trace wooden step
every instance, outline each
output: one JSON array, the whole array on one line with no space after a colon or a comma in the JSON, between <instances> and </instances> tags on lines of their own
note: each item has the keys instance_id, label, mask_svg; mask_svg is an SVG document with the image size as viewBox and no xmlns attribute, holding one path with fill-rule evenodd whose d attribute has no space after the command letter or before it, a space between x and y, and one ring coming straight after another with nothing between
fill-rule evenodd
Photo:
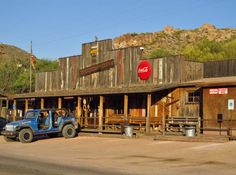
<instances>
[{"instance_id":1,"label":"wooden step","mask_svg":"<svg viewBox=\"0 0 236 175\"><path fill-rule=\"evenodd\" d=\"M223 136L205 136L203 135L191 137L183 136L172 136L168 135L166 136L160 135L156 135L154 138L154 140L159 141L176 141L193 142L217 142L222 143L227 142L231 139L229 137Z\"/></svg>"}]
</instances>

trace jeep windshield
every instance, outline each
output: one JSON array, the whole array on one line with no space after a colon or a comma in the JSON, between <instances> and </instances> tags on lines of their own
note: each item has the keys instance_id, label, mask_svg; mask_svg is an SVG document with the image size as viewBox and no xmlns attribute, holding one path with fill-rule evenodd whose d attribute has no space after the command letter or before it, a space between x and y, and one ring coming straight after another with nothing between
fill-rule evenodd
<instances>
[{"instance_id":1,"label":"jeep windshield","mask_svg":"<svg viewBox=\"0 0 236 175\"><path fill-rule=\"evenodd\" d=\"M32 111L28 111L25 116L26 119L32 119L37 117L38 112Z\"/></svg>"}]
</instances>

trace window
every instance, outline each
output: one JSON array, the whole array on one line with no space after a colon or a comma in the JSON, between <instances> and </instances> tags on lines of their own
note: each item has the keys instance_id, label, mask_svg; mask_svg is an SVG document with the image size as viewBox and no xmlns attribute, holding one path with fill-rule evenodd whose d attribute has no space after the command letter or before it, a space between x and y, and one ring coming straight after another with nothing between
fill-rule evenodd
<instances>
[{"instance_id":1,"label":"window","mask_svg":"<svg viewBox=\"0 0 236 175\"><path fill-rule=\"evenodd\" d=\"M194 91L196 92L188 92L187 97L187 102L190 103L198 103L200 100L200 92L198 91Z\"/></svg>"},{"instance_id":2,"label":"window","mask_svg":"<svg viewBox=\"0 0 236 175\"><path fill-rule=\"evenodd\" d=\"M2 102L2 107L7 107L7 102L8 101L4 100Z\"/></svg>"}]
</instances>

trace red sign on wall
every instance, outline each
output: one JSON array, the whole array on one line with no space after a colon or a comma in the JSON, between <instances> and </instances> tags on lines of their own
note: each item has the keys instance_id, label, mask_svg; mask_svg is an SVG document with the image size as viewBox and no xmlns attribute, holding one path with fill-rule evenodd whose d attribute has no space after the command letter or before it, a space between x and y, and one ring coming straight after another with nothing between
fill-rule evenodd
<instances>
[{"instance_id":1,"label":"red sign on wall","mask_svg":"<svg viewBox=\"0 0 236 175\"><path fill-rule=\"evenodd\" d=\"M209 89L209 94L213 95L216 94L228 94L228 88L215 88L213 89Z\"/></svg>"},{"instance_id":2,"label":"red sign on wall","mask_svg":"<svg viewBox=\"0 0 236 175\"><path fill-rule=\"evenodd\" d=\"M150 77L152 69L151 70L151 66L150 63L146 60L144 60L140 62L137 69L138 75L138 77L142 80L146 80Z\"/></svg>"}]
</instances>

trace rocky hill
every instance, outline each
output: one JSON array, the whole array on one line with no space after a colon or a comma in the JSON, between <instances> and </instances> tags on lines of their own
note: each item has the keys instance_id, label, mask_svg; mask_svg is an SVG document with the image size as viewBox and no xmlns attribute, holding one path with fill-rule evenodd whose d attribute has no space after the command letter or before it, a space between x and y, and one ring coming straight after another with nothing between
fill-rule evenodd
<instances>
[{"instance_id":1,"label":"rocky hill","mask_svg":"<svg viewBox=\"0 0 236 175\"><path fill-rule=\"evenodd\" d=\"M5 44L0 44L0 63L6 62L9 61L22 63L22 62L24 63L28 61L29 61L30 55L30 54L23 50L17 47Z\"/></svg>"},{"instance_id":2,"label":"rocky hill","mask_svg":"<svg viewBox=\"0 0 236 175\"><path fill-rule=\"evenodd\" d=\"M30 69L29 71L30 63L30 53L27 52L21 49L14 46L4 44L0 44L0 93L16 93L29 92L30 86ZM57 69L58 63L57 61L52 61L41 59L36 59L36 69L32 71L32 89L34 89L34 80L35 72L40 71L48 71Z\"/></svg>"},{"instance_id":3,"label":"rocky hill","mask_svg":"<svg viewBox=\"0 0 236 175\"><path fill-rule=\"evenodd\" d=\"M189 30L175 29L170 26L166 26L162 31L151 33L128 33L114 39L114 48L122 48L132 46L145 46L145 57L149 57L177 55L183 55L187 57L192 56L185 53L192 47L194 47L201 42L206 41L210 44L215 43L213 44L219 45L223 47L223 45L236 39L236 29L225 28L223 29L218 29L213 25L209 24L205 24L198 28L193 30ZM199 58L194 58L197 60ZM204 60L199 59L202 61ZM224 56L227 57L227 55Z\"/></svg>"}]
</instances>

